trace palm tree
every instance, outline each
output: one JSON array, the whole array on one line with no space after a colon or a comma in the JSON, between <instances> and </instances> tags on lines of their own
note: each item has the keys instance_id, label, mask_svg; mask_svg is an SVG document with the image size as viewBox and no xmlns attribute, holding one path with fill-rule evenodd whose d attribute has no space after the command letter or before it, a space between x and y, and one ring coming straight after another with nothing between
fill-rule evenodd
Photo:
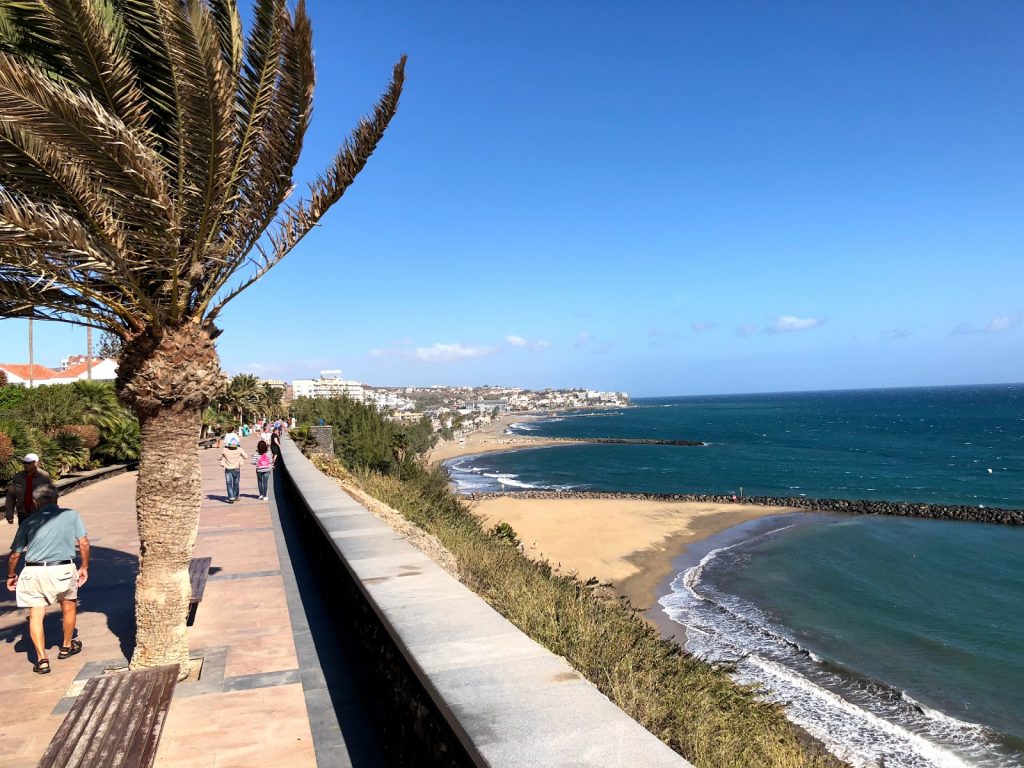
<instances>
[{"instance_id":1,"label":"palm tree","mask_svg":"<svg viewBox=\"0 0 1024 768\"><path fill-rule=\"evenodd\" d=\"M0 0L0 315L92 325L121 339L117 394L139 417L142 440L136 507L141 553L136 590L137 644L130 664L136 668L176 662L186 671L188 651L185 622L189 593L187 569L197 531L201 496L198 456L186 449L199 435L201 414L221 384L215 322L226 304L282 260L343 194L370 157L395 112L404 78L404 57L395 65L392 81L369 116L362 119L302 201L285 204L311 112L314 75L311 26L302 0L291 13L285 0L254 0L251 29L245 37L236 0Z\"/></svg>"},{"instance_id":2,"label":"palm tree","mask_svg":"<svg viewBox=\"0 0 1024 768\"><path fill-rule=\"evenodd\" d=\"M228 386L225 398L228 408L237 415L237 423L245 422L247 414L253 413L260 405L262 392L258 378L251 374L239 374L232 378Z\"/></svg>"}]
</instances>

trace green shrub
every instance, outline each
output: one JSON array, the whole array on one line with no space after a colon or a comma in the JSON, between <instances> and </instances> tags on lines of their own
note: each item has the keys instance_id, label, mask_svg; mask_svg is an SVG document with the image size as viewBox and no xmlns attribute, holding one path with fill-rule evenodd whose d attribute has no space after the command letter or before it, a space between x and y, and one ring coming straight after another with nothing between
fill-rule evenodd
<instances>
[{"instance_id":1,"label":"green shrub","mask_svg":"<svg viewBox=\"0 0 1024 768\"><path fill-rule=\"evenodd\" d=\"M521 542L512 526L508 522L500 521L491 528L488 533L493 538L515 547L519 547Z\"/></svg>"}]
</instances>

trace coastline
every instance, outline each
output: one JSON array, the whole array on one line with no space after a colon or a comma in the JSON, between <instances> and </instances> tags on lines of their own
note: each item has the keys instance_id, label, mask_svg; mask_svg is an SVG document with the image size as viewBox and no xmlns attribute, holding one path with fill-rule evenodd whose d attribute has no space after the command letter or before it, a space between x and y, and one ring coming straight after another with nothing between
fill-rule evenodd
<instances>
[{"instance_id":1,"label":"coastline","mask_svg":"<svg viewBox=\"0 0 1024 768\"><path fill-rule=\"evenodd\" d=\"M791 508L741 504L627 499L561 498L523 498L517 494L473 499L471 508L488 528L502 521L513 526L528 557L548 560L556 571L566 574L574 572L584 581L590 578L612 585L615 591L629 599L634 608L647 612L657 606L658 589L675 575L674 563L686 550L701 541L747 521L795 511Z\"/></svg>"},{"instance_id":2,"label":"coastline","mask_svg":"<svg viewBox=\"0 0 1024 768\"><path fill-rule=\"evenodd\" d=\"M505 429L512 424L534 421L545 417L539 415L507 414L501 416L493 422L485 427L467 434L463 440L440 441L426 454L426 460L431 463L441 463L458 457L487 453L516 450L524 448L537 448L566 444L566 440L505 434Z\"/></svg>"}]
</instances>

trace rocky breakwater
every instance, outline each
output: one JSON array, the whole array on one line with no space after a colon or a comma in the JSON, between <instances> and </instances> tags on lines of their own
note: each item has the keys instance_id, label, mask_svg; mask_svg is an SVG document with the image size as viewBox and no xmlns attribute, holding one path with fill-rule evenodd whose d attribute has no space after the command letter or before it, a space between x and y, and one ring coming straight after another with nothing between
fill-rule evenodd
<instances>
[{"instance_id":1,"label":"rocky breakwater","mask_svg":"<svg viewBox=\"0 0 1024 768\"><path fill-rule=\"evenodd\" d=\"M712 503L743 503L808 511L835 512L853 514L870 514L979 522L1012 525L1024 525L1024 510L1016 510L987 507L865 500L819 499L796 497L745 496L740 499L732 495L708 494L661 494L524 490L515 492L506 491L468 494L463 497L471 500L502 496L537 499L620 499Z\"/></svg>"}]
</instances>

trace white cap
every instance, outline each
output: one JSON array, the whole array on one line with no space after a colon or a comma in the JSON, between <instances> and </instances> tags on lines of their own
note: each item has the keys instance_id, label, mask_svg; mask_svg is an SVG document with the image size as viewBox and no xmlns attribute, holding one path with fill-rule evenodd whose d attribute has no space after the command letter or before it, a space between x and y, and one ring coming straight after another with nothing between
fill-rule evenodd
<instances>
[{"instance_id":1,"label":"white cap","mask_svg":"<svg viewBox=\"0 0 1024 768\"><path fill-rule=\"evenodd\" d=\"M226 446L239 446L240 442L237 436L232 432L225 436L225 442L224 440Z\"/></svg>"},{"instance_id":2,"label":"white cap","mask_svg":"<svg viewBox=\"0 0 1024 768\"><path fill-rule=\"evenodd\" d=\"M37 454L33 453L30 453L25 455L23 459L23 463L34 463L38 462L39 458Z\"/></svg>"}]
</instances>

